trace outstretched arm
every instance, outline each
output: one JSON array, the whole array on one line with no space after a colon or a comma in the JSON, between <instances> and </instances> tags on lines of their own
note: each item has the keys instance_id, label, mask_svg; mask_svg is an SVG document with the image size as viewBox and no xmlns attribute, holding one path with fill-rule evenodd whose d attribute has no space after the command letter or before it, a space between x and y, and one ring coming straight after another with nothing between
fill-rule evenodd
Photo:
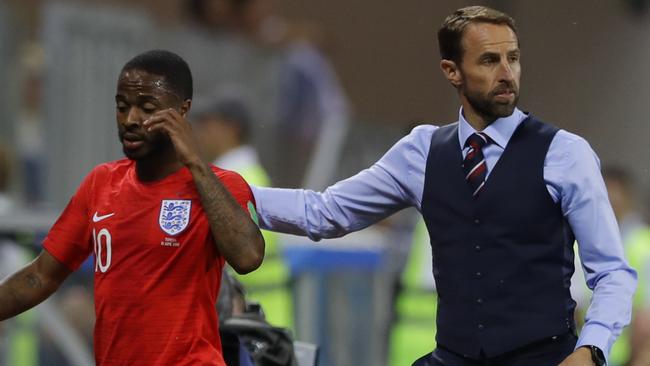
<instances>
[{"instance_id":1,"label":"outstretched arm","mask_svg":"<svg viewBox=\"0 0 650 366\"><path fill-rule=\"evenodd\" d=\"M241 274L251 272L261 265L264 254L264 240L257 226L218 179L208 165L201 160L189 124L179 112L173 109L168 109L157 113L144 123L147 130L161 129L165 131L172 141L181 162L190 170L200 197L201 203L208 219L217 248L234 270Z\"/></svg>"},{"instance_id":2,"label":"outstretched arm","mask_svg":"<svg viewBox=\"0 0 650 366\"><path fill-rule=\"evenodd\" d=\"M425 169L431 138L437 127L430 125L422 125L414 129L410 134L399 141L375 164L352 177L341 181L329 187L324 192L315 192L310 190L252 187L256 202L261 228L291 234L307 236L313 240L338 237L367 227L404 208L411 206L420 209L422 194L424 187Z\"/></svg>"},{"instance_id":3,"label":"outstretched arm","mask_svg":"<svg viewBox=\"0 0 650 366\"><path fill-rule=\"evenodd\" d=\"M46 299L57 290L60 285L71 272L68 268L57 260L44 249L37 258L15 273L0 282L0 321L4 320L19 314L37 305Z\"/></svg>"}]
</instances>

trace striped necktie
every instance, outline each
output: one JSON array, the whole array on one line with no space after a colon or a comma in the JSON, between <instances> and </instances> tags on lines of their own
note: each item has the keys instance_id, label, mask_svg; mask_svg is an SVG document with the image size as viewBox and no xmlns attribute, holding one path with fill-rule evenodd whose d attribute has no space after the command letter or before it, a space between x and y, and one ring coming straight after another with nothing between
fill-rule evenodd
<instances>
[{"instance_id":1,"label":"striped necktie","mask_svg":"<svg viewBox=\"0 0 650 366\"><path fill-rule=\"evenodd\" d=\"M487 165L482 150L483 146L489 143L489 137L485 134L481 132L471 134L467 140L464 147L469 147L470 149L463 161L462 167L465 174L465 178L470 185L475 198L484 186L487 172Z\"/></svg>"}]
</instances>

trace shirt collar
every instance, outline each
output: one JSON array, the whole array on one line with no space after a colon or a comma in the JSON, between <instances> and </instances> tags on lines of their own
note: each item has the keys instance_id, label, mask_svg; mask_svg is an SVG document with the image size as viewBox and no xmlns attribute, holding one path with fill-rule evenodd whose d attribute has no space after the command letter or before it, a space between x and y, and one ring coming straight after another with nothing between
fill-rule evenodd
<instances>
[{"instance_id":1,"label":"shirt collar","mask_svg":"<svg viewBox=\"0 0 650 366\"><path fill-rule=\"evenodd\" d=\"M497 119L482 131L490 137L492 141L504 149L518 126L528 115L517 108L514 111L510 116ZM461 148L463 148L468 137L477 131L467 122L463 115L463 109L461 106L459 113L459 124L458 135Z\"/></svg>"}]
</instances>

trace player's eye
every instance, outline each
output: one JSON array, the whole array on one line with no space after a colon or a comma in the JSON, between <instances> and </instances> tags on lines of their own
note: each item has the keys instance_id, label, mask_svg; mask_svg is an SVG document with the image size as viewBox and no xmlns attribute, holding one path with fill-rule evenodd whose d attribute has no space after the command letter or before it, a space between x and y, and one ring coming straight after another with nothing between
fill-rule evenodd
<instances>
[{"instance_id":1,"label":"player's eye","mask_svg":"<svg viewBox=\"0 0 650 366\"><path fill-rule=\"evenodd\" d=\"M116 102L116 107L117 111L121 113L125 113L127 111L128 107L125 103L119 102L117 104Z\"/></svg>"},{"instance_id":2,"label":"player's eye","mask_svg":"<svg viewBox=\"0 0 650 366\"><path fill-rule=\"evenodd\" d=\"M157 106L152 103L145 103L142 105L142 109L145 113L149 114L153 113L157 110Z\"/></svg>"}]
</instances>

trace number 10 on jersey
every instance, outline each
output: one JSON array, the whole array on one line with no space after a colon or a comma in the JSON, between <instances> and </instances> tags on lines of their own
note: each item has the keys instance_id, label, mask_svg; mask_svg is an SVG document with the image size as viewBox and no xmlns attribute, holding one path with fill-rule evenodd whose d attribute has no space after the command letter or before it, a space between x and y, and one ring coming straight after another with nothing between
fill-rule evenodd
<instances>
[{"instance_id":1,"label":"number 10 on jersey","mask_svg":"<svg viewBox=\"0 0 650 366\"><path fill-rule=\"evenodd\" d=\"M106 228L102 228L97 234L95 229L93 229L93 236L94 250L96 259L95 268L95 272L99 271L103 273L107 272L111 264L112 255L111 236L110 232Z\"/></svg>"}]
</instances>

